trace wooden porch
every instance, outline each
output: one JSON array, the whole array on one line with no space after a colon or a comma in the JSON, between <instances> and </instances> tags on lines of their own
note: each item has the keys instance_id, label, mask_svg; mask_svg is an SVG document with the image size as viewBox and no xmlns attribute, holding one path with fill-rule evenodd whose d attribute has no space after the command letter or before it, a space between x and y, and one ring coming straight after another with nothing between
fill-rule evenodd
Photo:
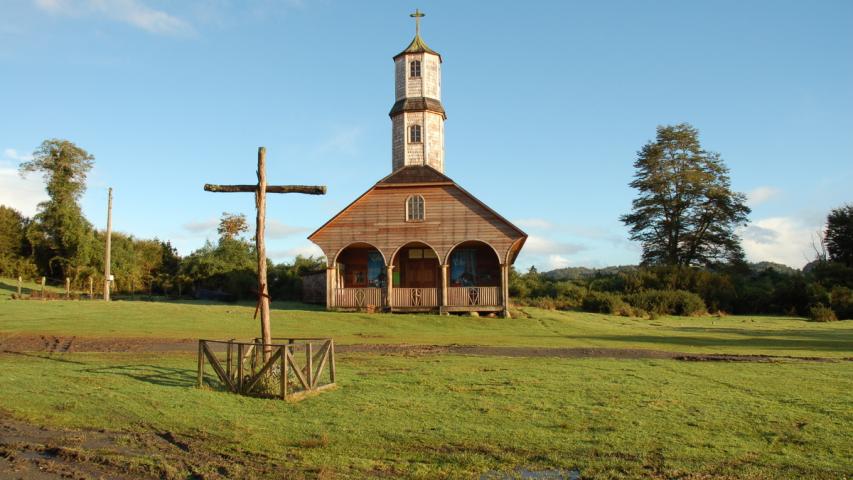
<instances>
[{"instance_id":1,"label":"wooden porch","mask_svg":"<svg viewBox=\"0 0 853 480\"><path fill-rule=\"evenodd\" d=\"M508 266L501 263L492 248L481 242L464 242L442 258L426 244L412 242L397 249L387 265L384 256L377 249L362 243L346 248L336 259L335 266L329 268L327 279L327 305L329 309L401 312L435 312L439 313L462 312L507 312L507 292Z\"/></svg>"}]
</instances>

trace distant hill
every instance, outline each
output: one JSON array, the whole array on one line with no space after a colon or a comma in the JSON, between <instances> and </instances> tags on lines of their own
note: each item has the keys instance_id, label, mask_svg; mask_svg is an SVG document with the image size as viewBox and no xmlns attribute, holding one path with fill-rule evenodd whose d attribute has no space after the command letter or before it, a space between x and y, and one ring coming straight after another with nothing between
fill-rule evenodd
<instances>
[{"instance_id":1,"label":"distant hill","mask_svg":"<svg viewBox=\"0 0 853 480\"><path fill-rule=\"evenodd\" d=\"M638 266L634 265L626 265L624 266L611 266L600 268L576 267L569 267L543 272L542 275L547 278L554 280L573 280L591 277L598 275L612 275L620 272L637 270Z\"/></svg>"},{"instance_id":2,"label":"distant hill","mask_svg":"<svg viewBox=\"0 0 853 480\"><path fill-rule=\"evenodd\" d=\"M636 265L622 265L620 266L611 266L600 268L576 267L568 267L553 270L541 273L543 277L554 280L574 280L592 277L599 275L612 275L622 272L633 271L640 267ZM768 270L790 275L797 274L799 270L783 264L766 261L749 264L750 269L757 274Z\"/></svg>"}]
</instances>

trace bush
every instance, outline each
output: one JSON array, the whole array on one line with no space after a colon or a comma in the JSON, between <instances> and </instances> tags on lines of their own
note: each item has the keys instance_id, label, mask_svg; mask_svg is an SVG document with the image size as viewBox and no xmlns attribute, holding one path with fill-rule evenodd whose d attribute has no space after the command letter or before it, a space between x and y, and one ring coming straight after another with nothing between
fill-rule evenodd
<instances>
[{"instance_id":1,"label":"bush","mask_svg":"<svg viewBox=\"0 0 853 480\"><path fill-rule=\"evenodd\" d=\"M840 286L835 286L830 293L831 301L831 309L836 314L838 319L844 320L853 319L853 291L852 289Z\"/></svg>"},{"instance_id":2,"label":"bush","mask_svg":"<svg viewBox=\"0 0 853 480\"><path fill-rule=\"evenodd\" d=\"M809 314L809 320L816 322L828 322L837 321L837 318L833 310L823 305L819 304L811 308Z\"/></svg>"},{"instance_id":3,"label":"bush","mask_svg":"<svg viewBox=\"0 0 853 480\"><path fill-rule=\"evenodd\" d=\"M689 316L700 315L706 313L706 305L700 296L694 293L682 290L647 290L646 291L626 296L626 299L631 306L657 315L676 315Z\"/></svg>"},{"instance_id":4,"label":"bush","mask_svg":"<svg viewBox=\"0 0 853 480\"><path fill-rule=\"evenodd\" d=\"M616 314L625 313L625 303L622 298L614 293L591 291L583 298L582 305L582 309L587 312L597 313Z\"/></svg>"}]
</instances>

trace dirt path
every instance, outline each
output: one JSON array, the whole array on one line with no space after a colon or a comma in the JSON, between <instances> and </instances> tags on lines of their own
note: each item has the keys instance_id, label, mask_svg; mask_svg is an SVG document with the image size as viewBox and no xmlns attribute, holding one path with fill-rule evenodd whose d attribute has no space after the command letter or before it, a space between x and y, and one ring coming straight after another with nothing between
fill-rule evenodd
<instances>
[{"instance_id":1,"label":"dirt path","mask_svg":"<svg viewBox=\"0 0 853 480\"><path fill-rule=\"evenodd\" d=\"M440 354L451 354L520 357L588 358L642 359L670 359L690 361L769 362L788 360L822 362L851 361L851 358L838 359L832 358L729 354L699 354L643 349L493 346L382 344L358 344L344 345L336 344L336 351L341 353L356 352L418 356ZM49 354L79 352L196 352L198 343L196 339L124 338L107 338L59 337L48 335L12 335L0 339L0 352L45 352Z\"/></svg>"},{"instance_id":2,"label":"dirt path","mask_svg":"<svg viewBox=\"0 0 853 480\"><path fill-rule=\"evenodd\" d=\"M234 455L214 452L205 446L205 439L180 435L165 431L144 431L140 433L113 432L104 430L56 429L35 426L12 418L5 412L0 411L0 478L31 480L73 479L77 480L102 479L172 479L199 478L210 479L233 478L288 478L298 473L297 477L304 478L306 472L297 472L282 464L288 460L275 461L269 458L244 452Z\"/></svg>"}]
</instances>

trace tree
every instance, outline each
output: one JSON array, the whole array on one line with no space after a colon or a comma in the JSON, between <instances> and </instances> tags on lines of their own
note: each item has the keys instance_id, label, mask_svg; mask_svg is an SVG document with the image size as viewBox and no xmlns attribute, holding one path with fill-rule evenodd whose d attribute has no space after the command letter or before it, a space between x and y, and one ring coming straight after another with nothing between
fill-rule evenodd
<instances>
[{"instance_id":1,"label":"tree","mask_svg":"<svg viewBox=\"0 0 853 480\"><path fill-rule=\"evenodd\" d=\"M27 233L27 237L33 245L37 262L43 271L49 271L59 276L75 276L79 268L88 264L90 260L94 238L91 226L83 216L78 202L86 187L86 178L94 163L94 156L67 140L50 139L45 141L34 151L33 159L20 165L20 172L22 176L28 173L39 172L44 174L49 200L39 204L39 211Z\"/></svg>"},{"instance_id":2,"label":"tree","mask_svg":"<svg viewBox=\"0 0 853 480\"><path fill-rule=\"evenodd\" d=\"M827 224L825 232L825 243L831 260L837 262L841 263L849 267L853 267L853 205L846 205L832 210L827 218Z\"/></svg>"},{"instance_id":3,"label":"tree","mask_svg":"<svg viewBox=\"0 0 853 480\"><path fill-rule=\"evenodd\" d=\"M630 239L641 242L643 247L642 262L647 265L709 265L722 260L741 261L744 255L734 228L746 223L750 209L745 205L746 195L731 191L728 171L719 154L702 149L698 137L698 131L687 123L673 126L658 126L656 141L650 141L639 152L634 165L636 172L630 186L638 190L639 195L632 203L632 212L619 218L630 228Z\"/></svg>"},{"instance_id":4,"label":"tree","mask_svg":"<svg viewBox=\"0 0 853 480\"><path fill-rule=\"evenodd\" d=\"M28 227L29 220L16 210L12 208L0 205L0 275L11 276L23 275L32 276L35 272L34 266L27 257L28 247L25 233Z\"/></svg>"},{"instance_id":5,"label":"tree","mask_svg":"<svg viewBox=\"0 0 853 480\"><path fill-rule=\"evenodd\" d=\"M235 214L224 212L223 213L217 230L221 238L232 239L236 238L242 233L248 231L248 226L245 214Z\"/></svg>"}]
</instances>

